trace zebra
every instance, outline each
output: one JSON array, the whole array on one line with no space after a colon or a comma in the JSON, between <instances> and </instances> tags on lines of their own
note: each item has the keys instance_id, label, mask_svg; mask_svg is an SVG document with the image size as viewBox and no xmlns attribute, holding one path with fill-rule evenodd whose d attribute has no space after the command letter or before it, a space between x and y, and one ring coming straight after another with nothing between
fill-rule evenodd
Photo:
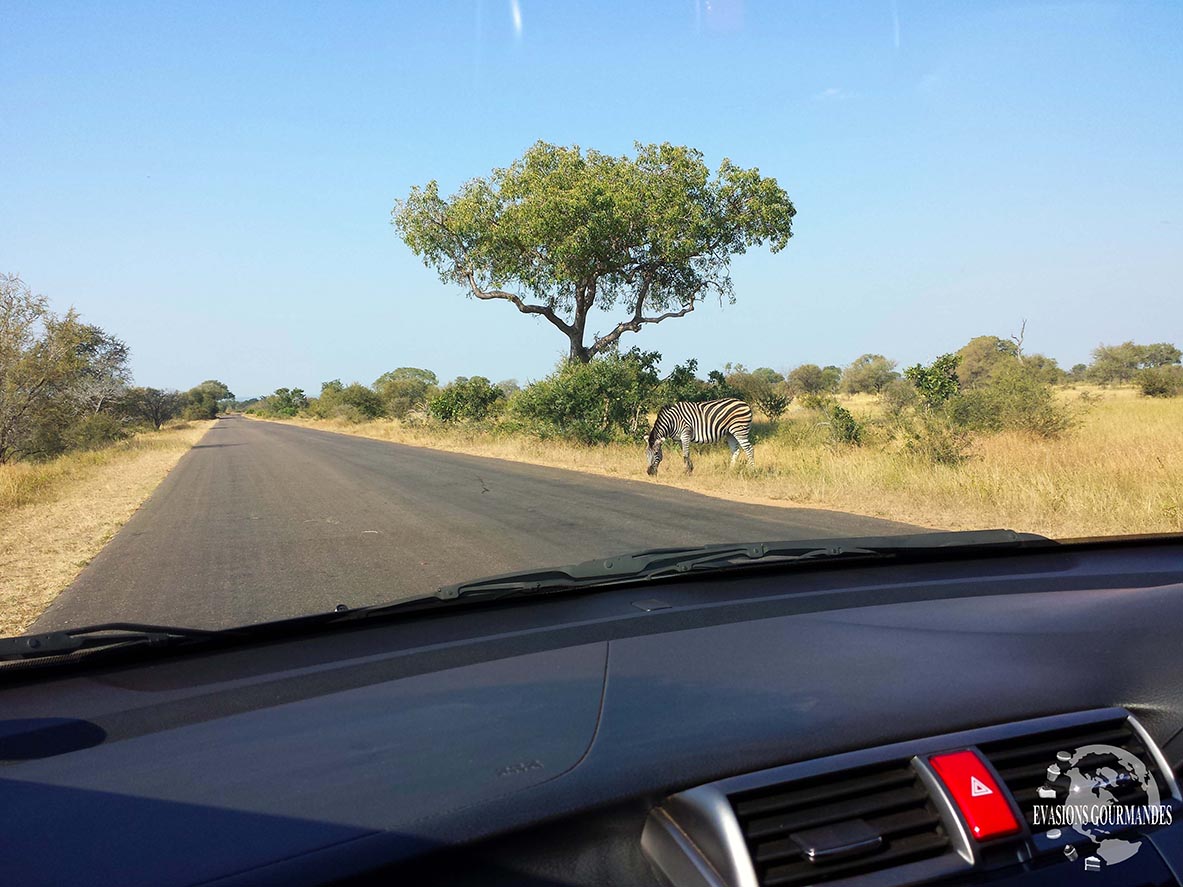
<instances>
[{"instance_id":1,"label":"zebra","mask_svg":"<svg viewBox=\"0 0 1183 887\"><path fill-rule=\"evenodd\" d=\"M663 457L662 445L666 436L680 439L687 474L693 471L693 464L690 457L690 442L708 443L726 438L731 450L731 461L733 465L742 447L749 465L754 465L754 455L749 436L753 413L751 407L735 397L706 402L679 402L661 407L647 438L648 475L656 475Z\"/></svg>"}]
</instances>

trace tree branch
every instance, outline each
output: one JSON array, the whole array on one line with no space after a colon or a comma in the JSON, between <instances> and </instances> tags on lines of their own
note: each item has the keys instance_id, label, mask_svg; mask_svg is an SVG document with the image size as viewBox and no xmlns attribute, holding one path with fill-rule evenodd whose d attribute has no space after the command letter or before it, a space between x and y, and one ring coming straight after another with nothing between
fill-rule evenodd
<instances>
[{"instance_id":1,"label":"tree branch","mask_svg":"<svg viewBox=\"0 0 1183 887\"><path fill-rule=\"evenodd\" d=\"M684 316L694 310L696 304L693 300L680 310L666 312L660 315L652 317L646 317L642 315L643 297L637 301L633 317L628 320L618 323L615 328L603 336L597 338L588 350L593 355L601 353L618 341L625 332L638 332L644 324L656 324L667 319Z\"/></svg>"},{"instance_id":2,"label":"tree branch","mask_svg":"<svg viewBox=\"0 0 1183 887\"><path fill-rule=\"evenodd\" d=\"M548 306L526 303L516 294L501 290L484 290L477 284L474 272L470 269L458 269L459 273L466 279L473 294L476 298L484 300L501 300L510 301L521 313L541 315L569 336L573 332L573 327L561 319L554 310Z\"/></svg>"}]
</instances>

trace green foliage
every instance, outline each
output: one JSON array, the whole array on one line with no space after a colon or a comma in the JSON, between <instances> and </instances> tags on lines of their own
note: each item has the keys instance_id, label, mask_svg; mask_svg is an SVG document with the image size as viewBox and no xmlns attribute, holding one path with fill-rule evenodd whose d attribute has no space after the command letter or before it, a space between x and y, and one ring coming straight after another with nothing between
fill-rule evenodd
<instances>
[{"instance_id":1,"label":"green foliage","mask_svg":"<svg viewBox=\"0 0 1183 887\"><path fill-rule=\"evenodd\" d=\"M863 392L877 394L892 381L901 377L895 369L897 363L879 354L864 354L855 360L843 371L840 384L842 391L850 394Z\"/></svg>"},{"instance_id":2,"label":"green foliage","mask_svg":"<svg viewBox=\"0 0 1183 887\"><path fill-rule=\"evenodd\" d=\"M706 400L728 397L737 397L760 408L770 420L775 421L786 411L793 398L793 390L780 374L767 367L749 371L741 364L725 364L726 375L721 377L721 384L716 386L708 385L712 390L706 391L701 399Z\"/></svg>"},{"instance_id":3,"label":"green foliage","mask_svg":"<svg viewBox=\"0 0 1183 887\"><path fill-rule=\"evenodd\" d=\"M899 417L911 408L915 407L919 399L916 389L909 379L897 378L890 382L881 389L879 396L889 417Z\"/></svg>"},{"instance_id":4,"label":"green foliage","mask_svg":"<svg viewBox=\"0 0 1183 887\"><path fill-rule=\"evenodd\" d=\"M858 445L862 443L864 428L845 407L835 402L830 404L826 413L831 439L836 443Z\"/></svg>"},{"instance_id":5,"label":"green foliage","mask_svg":"<svg viewBox=\"0 0 1183 887\"><path fill-rule=\"evenodd\" d=\"M493 385L486 377L475 376L470 378L460 377L450 383L428 402L428 409L433 418L443 422L453 422L461 420L479 421L489 417L505 396L502 390Z\"/></svg>"},{"instance_id":6,"label":"green foliage","mask_svg":"<svg viewBox=\"0 0 1183 887\"><path fill-rule=\"evenodd\" d=\"M609 353L584 364L574 361L563 361L551 375L523 389L514 399L512 406L514 416L530 430L544 437L564 437L587 443L600 443L638 434L655 392L660 388L656 368L660 354L633 349L624 354ZM673 389L666 388L665 395L671 394Z\"/></svg>"},{"instance_id":7,"label":"green foliage","mask_svg":"<svg viewBox=\"0 0 1183 887\"><path fill-rule=\"evenodd\" d=\"M972 440L968 432L953 425L944 414L924 411L903 422L902 431L905 452L919 459L934 464L953 466L961 464L968 459Z\"/></svg>"},{"instance_id":8,"label":"green foliage","mask_svg":"<svg viewBox=\"0 0 1183 887\"><path fill-rule=\"evenodd\" d=\"M802 395L799 399L800 406L820 413L820 424L826 428L830 443L859 445L863 442L865 427L846 408L841 405L833 395L825 392Z\"/></svg>"},{"instance_id":9,"label":"green foliage","mask_svg":"<svg viewBox=\"0 0 1183 887\"><path fill-rule=\"evenodd\" d=\"M960 392L960 385L957 373L960 358L953 354L945 354L940 356L927 366L918 364L905 370L904 375L912 384L924 405L929 409L937 409Z\"/></svg>"},{"instance_id":10,"label":"green foliage","mask_svg":"<svg viewBox=\"0 0 1183 887\"><path fill-rule=\"evenodd\" d=\"M1015 342L990 335L974 337L956 353L960 360L957 369L957 374L962 390L968 390L987 382L1000 366L1018 363L1018 347Z\"/></svg>"},{"instance_id":11,"label":"green foliage","mask_svg":"<svg viewBox=\"0 0 1183 887\"><path fill-rule=\"evenodd\" d=\"M1058 385L1067 381L1068 375L1059 365L1055 359L1041 354L1029 354L1023 356L1022 363L1023 369L1037 379L1049 385Z\"/></svg>"},{"instance_id":12,"label":"green foliage","mask_svg":"<svg viewBox=\"0 0 1183 887\"><path fill-rule=\"evenodd\" d=\"M179 415L185 403L184 396L178 392L147 387L133 387L126 391L120 405L121 412L127 417L148 422L157 430L167 421Z\"/></svg>"},{"instance_id":13,"label":"green foliage","mask_svg":"<svg viewBox=\"0 0 1183 887\"><path fill-rule=\"evenodd\" d=\"M63 431L61 441L65 450L90 450L102 448L128 436L128 429L117 417L107 413L100 412L83 416Z\"/></svg>"},{"instance_id":14,"label":"green foliage","mask_svg":"<svg viewBox=\"0 0 1183 887\"><path fill-rule=\"evenodd\" d=\"M821 382L823 391L832 392L836 392L839 390L843 371L839 366L828 365L822 368Z\"/></svg>"},{"instance_id":15,"label":"green foliage","mask_svg":"<svg viewBox=\"0 0 1183 887\"><path fill-rule=\"evenodd\" d=\"M395 418L404 418L409 412L424 408L428 400L438 392L438 379L435 373L426 369L411 367L401 367L379 376L372 386L382 400L384 413Z\"/></svg>"},{"instance_id":16,"label":"green foliage","mask_svg":"<svg viewBox=\"0 0 1183 887\"><path fill-rule=\"evenodd\" d=\"M787 410L793 398L792 394L787 392L783 385L771 387L767 390L758 394L752 402L773 422L777 422Z\"/></svg>"},{"instance_id":17,"label":"green foliage","mask_svg":"<svg viewBox=\"0 0 1183 887\"><path fill-rule=\"evenodd\" d=\"M1141 370L1161 367L1179 363L1183 355L1177 347L1169 343L1159 343L1140 345L1128 341L1118 345L1101 345L1092 352L1093 360L1088 372L1088 380L1103 384L1125 383L1132 382Z\"/></svg>"},{"instance_id":18,"label":"green foliage","mask_svg":"<svg viewBox=\"0 0 1183 887\"><path fill-rule=\"evenodd\" d=\"M801 395L816 394L834 390L832 386L832 374L828 374L819 365L810 363L798 366L789 372L787 380L787 388L795 395Z\"/></svg>"},{"instance_id":19,"label":"green foliage","mask_svg":"<svg viewBox=\"0 0 1183 887\"><path fill-rule=\"evenodd\" d=\"M697 150L671 145L636 145L634 158L539 142L511 165L470 181L448 200L441 197L436 181L412 189L408 197L395 203L392 221L405 243L447 282L457 284L478 299L507 301L524 313L542 316L569 339L570 358L584 362L615 347L623 334L689 312L710 293L733 299L729 257L768 241L774 253L788 244L795 208L775 180L724 160L713 177ZM587 317L592 310L620 310L620 322L590 343L584 340Z\"/></svg>"},{"instance_id":20,"label":"green foliage","mask_svg":"<svg viewBox=\"0 0 1183 887\"><path fill-rule=\"evenodd\" d=\"M697 360L691 359L686 362L675 366L668 376L659 383L651 399L656 404L684 401L704 401L718 398L713 387L697 377ZM658 352L641 352L637 349L632 349L628 354L656 358L654 365L662 358Z\"/></svg>"},{"instance_id":21,"label":"green foliage","mask_svg":"<svg viewBox=\"0 0 1183 887\"><path fill-rule=\"evenodd\" d=\"M995 432L1005 430L1014 430L1049 438L1061 435L1074 425L1074 417L1069 409L1057 400L1051 387L1039 377L1038 372L1017 363L997 369L988 382L950 399L947 404L947 413L952 423L960 428L972 431Z\"/></svg>"},{"instance_id":22,"label":"green foliage","mask_svg":"<svg viewBox=\"0 0 1183 887\"><path fill-rule=\"evenodd\" d=\"M1175 365L1167 365L1145 369L1139 372L1136 378L1136 382L1143 395L1154 397L1173 397L1183 395L1183 366Z\"/></svg>"},{"instance_id":23,"label":"green foliage","mask_svg":"<svg viewBox=\"0 0 1183 887\"><path fill-rule=\"evenodd\" d=\"M708 378L706 383L707 391L702 400L722 399L732 397L742 397L742 393L731 385L724 373L718 370L713 370L708 373Z\"/></svg>"},{"instance_id":24,"label":"green foliage","mask_svg":"<svg viewBox=\"0 0 1183 887\"><path fill-rule=\"evenodd\" d=\"M366 386L356 382L345 386L338 378L322 383L321 395L309 403L307 409L310 414L319 418L336 418L352 422L362 422L382 417L384 413L383 401L377 392Z\"/></svg>"},{"instance_id":25,"label":"green foliage","mask_svg":"<svg viewBox=\"0 0 1183 887\"><path fill-rule=\"evenodd\" d=\"M309 402L303 390L299 388L285 388L277 388L274 393L266 397L255 410L259 412L284 417L293 417L309 407Z\"/></svg>"},{"instance_id":26,"label":"green foliage","mask_svg":"<svg viewBox=\"0 0 1183 887\"><path fill-rule=\"evenodd\" d=\"M185 404L182 414L186 420L215 419L219 411L221 402L232 400L234 396L225 384L217 380L206 380L185 393Z\"/></svg>"},{"instance_id":27,"label":"green foliage","mask_svg":"<svg viewBox=\"0 0 1183 887\"><path fill-rule=\"evenodd\" d=\"M19 277L0 274L0 464L15 458L49 457L90 438L80 425L77 436L70 431L88 417L116 411L129 374L127 368L128 346L96 326L83 324L72 309L61 316L52 312L45 297L34 295Z\"/></svg>"}]
</instances>

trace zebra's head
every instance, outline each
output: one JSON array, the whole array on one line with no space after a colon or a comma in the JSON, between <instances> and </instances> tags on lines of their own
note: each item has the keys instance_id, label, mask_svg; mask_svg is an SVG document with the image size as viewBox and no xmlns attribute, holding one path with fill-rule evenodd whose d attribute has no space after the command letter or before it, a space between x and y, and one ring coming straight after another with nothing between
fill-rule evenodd
<instances>
[{"instance_id":1,"label":"zebra's head","mask_svg":"<svg viewBox=\"0 0 1183 887\"><path fill-rule=\"evenodd\" d=\"M657 474L659 465L663 458L662 447L664 438L657 435L655 427L650 433L647 438L647 474L652 476Z\"/></svg>"}]
</instances>

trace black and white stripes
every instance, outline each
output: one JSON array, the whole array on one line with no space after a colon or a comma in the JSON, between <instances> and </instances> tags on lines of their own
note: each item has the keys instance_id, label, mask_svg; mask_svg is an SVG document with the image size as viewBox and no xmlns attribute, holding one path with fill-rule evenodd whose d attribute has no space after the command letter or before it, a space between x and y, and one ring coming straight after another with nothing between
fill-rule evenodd
<instances>
[{"instance_id":1,"label":"black and white stripes","mask_svg":"<svg viewBox=\"0 0 1183 887\"><path fill-rule=\"evenodd\" d=\"M753 414L749 404L734 398L705 402L680 402L660 408L647 441L648 474L655 475L662 458L662 443L667 436L681 441L687 473L694 469L690 457L690 442L706 443L726 439L731 449L733 465L741 448L750 464L754 464L753 450L749 437Z\"/></svg>"}]
</instances>

